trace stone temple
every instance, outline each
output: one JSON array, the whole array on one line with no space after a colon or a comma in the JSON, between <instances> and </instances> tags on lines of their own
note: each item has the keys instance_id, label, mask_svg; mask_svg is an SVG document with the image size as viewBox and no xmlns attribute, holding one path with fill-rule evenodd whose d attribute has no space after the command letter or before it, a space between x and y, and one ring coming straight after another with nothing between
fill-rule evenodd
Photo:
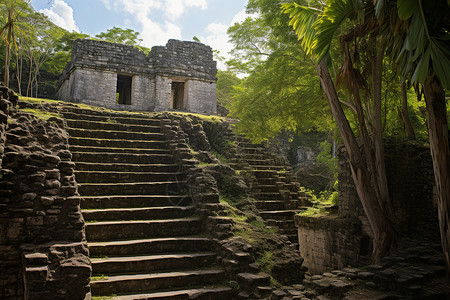
<instances>
[{"instance_id":1,"label":"stone temple","mask_svg":"<svg viewBox=\"0 0 450 300\"><path fill-rule=\"evenodd\" d=\"M160 111L175 110L206 114L216 114L217 110L216 83L217 66L210 47L200 43L174 40L169 40L166 46L154 46L148 56L134 46L84 39L78 39L73 42L71 61L66 66L58 84L58 99L114 109L134 111Z\"/></svg>"}]
</instances>

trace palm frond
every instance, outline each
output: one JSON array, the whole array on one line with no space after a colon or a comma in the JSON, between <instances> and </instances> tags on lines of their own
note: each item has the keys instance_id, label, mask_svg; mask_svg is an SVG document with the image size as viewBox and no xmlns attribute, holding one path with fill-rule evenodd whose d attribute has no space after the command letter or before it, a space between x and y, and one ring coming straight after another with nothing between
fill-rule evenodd
<instances>
[{"instance_id":1,"label":"palm frond","mask_svg":"<svg viewBox=\"0 0 450 300\"><path fill-rule=\"evenodd\" d=\"M287 3L282 5L282 11L290 16L290 21L289 25L293 27L294 31L301 43L301 46L306 50L307 54L313 54L313 45L316 33L315 24L318 15L322 14L323 12L315 8L310 7L306 7L295 3Z\"/></svg>"},{"instance_id":2,"label":"palm frond","mask_svg":"<svg viewBox=\"0 0 450 300\"><path fill-rule=\"evenodd\" d=\"M314 51L318 57L319 62L329 51L331 43L339 28L346 19L352 19L361 18L359 11L361 11L361 2L356 0L335 0L326 7L322 16L317 19L315 26L317 31L315 40L313 45Z\"/></svg>"}]
</instances>

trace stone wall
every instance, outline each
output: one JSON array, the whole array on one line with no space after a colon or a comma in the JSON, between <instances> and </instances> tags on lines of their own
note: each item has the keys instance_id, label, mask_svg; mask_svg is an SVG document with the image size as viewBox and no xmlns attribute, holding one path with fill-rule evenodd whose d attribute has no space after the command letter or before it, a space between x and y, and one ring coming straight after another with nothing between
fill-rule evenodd
<instances>
[{"instance_id":1,"label":"stone wall","mask_svg":"<svg viewBox=\"0 0 450 300\"><path fill-rule=\"evenodd\" d=\"M85 102L87 99L91 105L98 106L111 106L110 100L116 98L116 92L115 87L117 79L117 74L109 71L101 71L93 69L74 69L68 84L67 90L69 94L64 96L74 102Z\"/></svg>"},{"instance_id":2,"label":"stone wall","mask_svg":"<svg viewBox=\"0 0 450 300\"><path fill-rule=\"evenodd\" d=\"M332 269L354 265L355 262L361 262L362 254L360 251L362 239L360 222L356 219L352 218L343 218L336 215L326 215L314 217L307 217L296 215L295 221L298 228L299 242L299 249L302 256L305 260L305 265L311 274L320 274Z\"/></svg>"},{"instance_id":3,"label":"stone wall","mask_svg":"<svg viewBox=\"0 0 450 300\"><path fill-rule=\"evenodd\" d=\"M4 158L1 166L0 191L0 298L9 300L28 299L84 299L90 296L89 281L91 271L84 231L84 223L77 196L77 185L74 179L74 164L71 160L72 155L68 150L68 137L63 120L52 116L46 121L32 114L14 108L11 113L6 132L6 144ZM38 105L40 110L49 113L57 113L56 106L48 105L42 106ZM20 103L31 109L36 105Z\"/></svg>"},{"instance_id":4,"label":"stone wall","mask_svg":"<svg viewBox=\"0 0 450 300\"><path fill-rule=\"evenodd\" d=\"M340 147L338 150L339 166L338 174L339 186L338 212L327 217L296 216L296 224L298 228L300 249L301 254L305 259L305 264L312 273L320 273L327 270L343 268L349 265L356 266L370 262L370 257L372 249L372 233L354 185L344 147ZM412 142L390 141L385 142L385 151L386 165L390 196L401 230L404 235L416 236L430 231L430 227L435 228L438 235L437 214L433 199L434 176L429 148Z\"/></svg>"},{"instance_id":5,"label":"stone wall","mask_svg":"<svg viewBox=\"0 0 450 300\"><path fill-rule=\"evenodd\" d=\"M170 109L170 101L166 100L171 98L171 86L172 80L166 77L160 76L156 76L155 81L155 106L154 110L157 111L166 111Z\"/></svg>"},{"instance_id":6,"label":"stone wall","mask_svg":"<svg viewBox=\"0 0 450 300\"><path fill-rule=\"evenodd\" d=\"M187 105L186 110L209 114L217 114L217 103L209 101L204 101L204 99L214 99L217 97L216 90L216 82L209 82L193 80L188 80L188 90Z\"/></svg>"},{"instance_id":7,"label":"stone wall","mask_svg":"<svg viewBox=\"0 0 450 300\"><path fill-rule=\"evenodd\" d=\"M73 42L72 51L71 64L80 68L103 70L106 70L117 73L134 74L147 74L151 66L149 62L149 58L141 51L138 48L128 45L119 44L86 39L78 39Z\"/></svg>"},{"instance_id":8,"label":"stone wall","mask_svg":"<svg viewBox=\"0 0 450 300\"><path fill-rule=\"evenodd\" d=\"M58 99L78 102L115 109L141 111L163 111L171 109L172 95L172 81L185 82L185 98L183 107L177 109L200 113L215 114L217 110L216 91L217 71L211 48L200 43L169 40L166 46L154 46L148 56L132 46L111 43L100 41L76 39L73 44L71 61L64 70L58 85ZM131 104L118 104L116 99L117 79L118 74L131 77Z\"/></svg>"},{"instance_id":9,"label":"stone wall","mask_svg":"<svg viewBox=\"0 0 450 300\"><path fill-rule=\"evenodd\" d=\"M156 73L163 76L182 77L215 82L217 80L216 75L217 72L216 63L213 59L213 56L211 47L195 42L180 41L171 39L165 46L158 46L152 47L149 57L153 64Z\"/></svg>"},{"instance_id":10,"label":"stone wall","mask_svg":"<svg viewBox=\"0 0 450 300\"><path fill-rule=\"evenodd\" d=\"M6 132L8 120L8 116L10 111L11 106L17 104L18 98L11 90L4 86L0 84L0 166L1 166L4 153L5 146L6 140Z\"/></svg>"},{"instance_id":11,"label":"stone wall","mask_svg":"<svg viewBox=\"0 0 450 300\"><path fill-rule=\"evenodd\" d=\"M385 150L386 168L390 198L393 204L396 216L400 223L400 229L404 234L413 233L421 230L425 226L434 226L437 221L437 211L434 202L434 176L431 157L429 148L425 146L411 142L403 141L387 140L385 143ZM356 217L362 219L366 219L365 214L355 188L347 160L345 150L342 146L338 151L339 161L339 214L343 216Z\"/></svg>"}]
</instances>

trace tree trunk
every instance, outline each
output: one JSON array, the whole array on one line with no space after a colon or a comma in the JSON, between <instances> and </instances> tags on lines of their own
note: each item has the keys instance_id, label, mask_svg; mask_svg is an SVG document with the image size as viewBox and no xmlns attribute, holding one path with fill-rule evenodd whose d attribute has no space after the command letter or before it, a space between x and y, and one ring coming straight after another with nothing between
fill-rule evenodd
<instances>
[{"instance_id":1,"label":"tree trunk","mask_svg":"<svg viewBox=\"0 0 450 300\"><path fill-rule=\"evenodd\" d=\"M387 214L388 218L395 220L394 212L390 200L385 163L384 146L382 135L383 128L382 123L381 107L382 101L382 68L384 49L383 45L378 47L375 43L375 49L377 49L375 57L372 62L372 84L374 109L373 116L373 133L375 156L375 169L376 175L375 180L377 180L380 196L380 205Z\"/></svg>"},{"instance_id":2,"label":"tree trunk","mask_svg":"<svg viewBox=\"0 0 450 300\"><path fill-rule=\"evenodd\" d=\"M6 44L5 55L5 74L4 83L6 87L9 87L9 75L10 57L10 53L12 34L13 28L12 19L12 15L13 11L11 7L8 12L8 31Z\"/></svg>"},{"instance_id":3,"label":"tree trunk","mask_svg":"<svg viewBox=\"0 0 450 300\"><path fill-rule=\"evenodd\" d=\"M406 85L404 82L401 84L402 100L402 109L401 114L404 126L408 139L416 139L416 137L414 129L412 125L408 108L407 95Z\"/></svg>"},{"instance_id":4,"label":"tree trunk","mask_svg":"<svg viewBox=\"0 0 450 300\"><path fill-rule=\"evenodd\" d=\"M33 60L33 55L30 49L29 61L28 72L28 80L27 91L27 95L28 97L32 97L32 74L31 76ZM31 88L31 92L30 90Z\"/></svg>"},{"instance_id":5,"label":"tree trunk","mask_svg":"<svg viewBox=\"0 0 450 300\"><path fill-rule=\"evenodd\" d=\"M447 273L450 277L450 184L450 155L447 116L445 94L442 85L437 77L434 74L428 77L424 84L424 91L426 104L428 115L428 126L430 142L430 147L432 158L438 196L438 213L440 228L442 249L444 253Z\"/></svg>"},{"instance_id":6,"label":"tree trunk","mask_svg":"<svg viewBox=\"0 0 450 300\"><path fill-rule=\"evenodd\" d=\"M327 67L323 59L318 66L318 72L321 83L328 100L330 106L346 148L353 179L361 202L370 224L374 235L373 247L373 259L376 261L382 257L390 253L393 246L395 247L398 243L399 237L398 232L395 227L395 222L388 217L379 202L374 191L367 167L364 162L363 157L358 144L339 101L336 91Z\"/></svg>"}]
</instances>

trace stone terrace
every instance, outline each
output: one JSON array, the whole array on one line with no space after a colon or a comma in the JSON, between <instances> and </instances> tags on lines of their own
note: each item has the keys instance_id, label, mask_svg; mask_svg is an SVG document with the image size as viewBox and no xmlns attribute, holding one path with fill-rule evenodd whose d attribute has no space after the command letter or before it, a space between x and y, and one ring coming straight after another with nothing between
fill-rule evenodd
<instances>
[{"instance_id":1,"label":"stone terrace","mask_svg":"<svg viewBox=\"0 0 450 300\"><path fill-rule=\"evenodd\" d=\"M183 192L183 177L179 167L174 161L165 136L161 132L161 119L144 117L137 115L115 114L107 115L90 110L71 109L63 113L69 126L71 149L76 166L75 175L80 186L79 190L83 215L87 223L86 232L93 272L91 283L92 295L97 296L121 295L117 299L152 299L171 298L210 297L227 298L232 289L221 284L225 279L224 271L218 266L216 253L212 251L212 241L204 235L201 220L197 217L190 196Z\"/></svg>"}]
</instances>

